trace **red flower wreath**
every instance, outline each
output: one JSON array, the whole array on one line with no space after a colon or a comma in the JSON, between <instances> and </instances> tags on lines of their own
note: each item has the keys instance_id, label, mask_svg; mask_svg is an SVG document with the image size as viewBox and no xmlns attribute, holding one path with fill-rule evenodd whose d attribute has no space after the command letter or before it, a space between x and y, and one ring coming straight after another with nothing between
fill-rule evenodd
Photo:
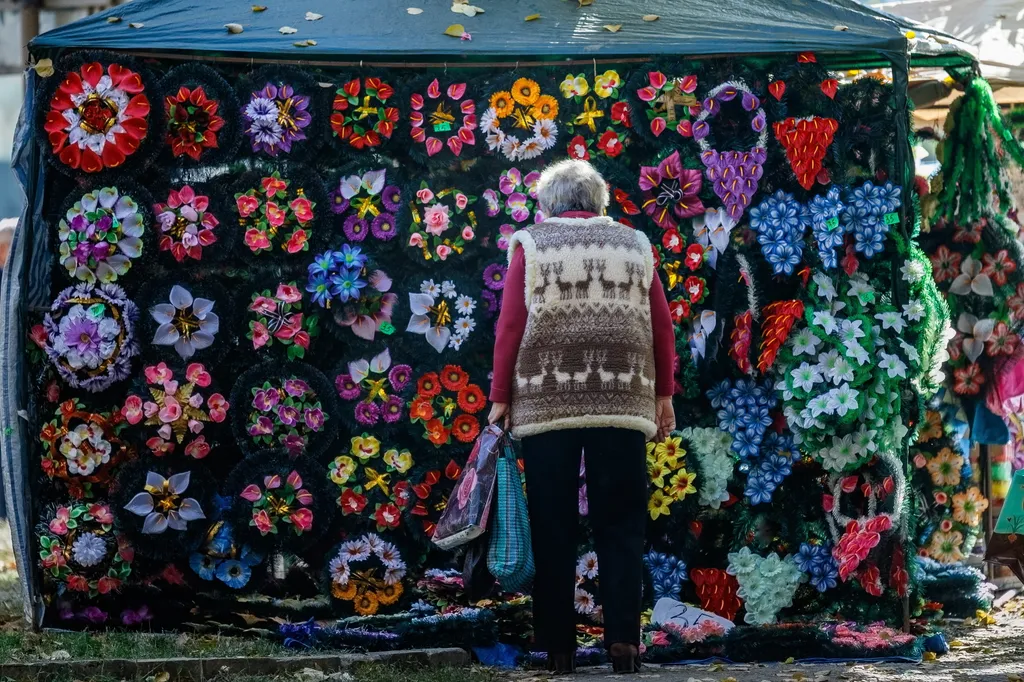
<instances>
[{"instance_id":1,"label":"red flower wreath","mask_svg":"<svg viewBox=\"0 0 1024 682\"><path fill-rule=\"evenodd\" d=\"M379 78L372 77L364 79L356 78L346 83L337 90L333 101L330 125L336 137L358 150L380 146L385 140L391 138L399 117L399 110L395 107L387 105L387 101L394 95L394 88Z\"/></svg>"},{"instance_id":2,"label":"red flower wreath","mask_svg":"<svg viewBox=\"0 0 1024 682\"><path fill-rule=\"evenodd\" d=\"M453 436L459 442L472 443L480 432L480 421L475 415L486 407L486 399L480 387L469 382L469 375L458 365L446 365L440 373L431 372L424 375L417 381L417 393L410 403L409 415L413 423L422 423L424 427L424 437L437 447L449 444Z\"/></svg>"},{"instance_id":3,"label":"red flower wreath","mask_svg":"<svg viewBox=\"0 0 1024 682\"><path fill-rule=\"evenodd\" d=\"M438 80L434 79L428 87L425 96L417 92L410 95L410 136L414 141L425 145L428 157L443 151L445 144L455 157L461 156L464 145L472 146L476 143L475 132L477 121L475 113L475 102L470 98L464 98L466 91L466 83L451 83L442 94Z\"/></svg>"},{"instance_id":4,"label":"red flower wreath","mask_svg":"<svg viewBox=\"0 0 1024 682\"><path fill-rule=\"evenodd\" d=\"M144 85L139 74L119 64L110 64L105 68L98 62L90 62L68 73L51 98L44 125L54 154L68 167L90 173L119 167L137 150L149 131L150 99L143 93Z\"/></svg>"},{"instance_id":5,"label":"red flower wreath","mask_svg":"<svg viewBox=\"0 0 1024 682\"><path fill-rule=\"evenodd\" d=\"M207 96L201 85L191 89L182 85L176 93L165 97L165 109L167 116L166 142L170 147L174 157L187 156L198 162L204 150L218 148L217 132L225 126L225 120L218 115L219 103Z\"/></svg>"}]
</instances>

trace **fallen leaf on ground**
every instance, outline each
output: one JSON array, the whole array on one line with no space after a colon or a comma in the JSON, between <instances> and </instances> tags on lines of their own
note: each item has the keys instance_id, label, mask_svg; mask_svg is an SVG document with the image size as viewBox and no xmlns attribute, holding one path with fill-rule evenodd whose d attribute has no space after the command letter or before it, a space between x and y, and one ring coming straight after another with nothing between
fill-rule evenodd
<instances>
[{"instance_id":1,"label":"fallen leaf on ground","mask_svg":"<svg viewBox=\"0 0 1024 682\"><path fill-rule=\"evenodd\" d=\"M926 662L933 662L937 660L937 655L933 652L927 651L922 654L922 660Z\"/></svg>"},{"instance_id":2,"label":"fallen leaf on ground","mask_svg":"<svg viewBox=\"0 0 1024 682\"><path fill-rule=\"evenodd\" d=\"M721 671L724 667L724 665L720 663L710 664L710 671L712 672L716 672Z\"/></svg>"},{"instance_id":3,"label":"fallen leaf on ground","mask_svg":"<svg viewBox=\"0 0 1024 682\"><path fill-rule=\"evenodd\" d=\"M51 76L55 73L52 60L48 58L38 60L33 68L40 77L46 78Z\"/></svg>"},{"instance_id":4,"label":"fallen leaf on ground","mask_svg":"<svg viewBox=\"0 0 1024 682\"><path fill-rule=\"evenodd\" d=\"M647 14L649 15L644 15L642 18L644 21L649 22L657 21L660 17L659 15L651 14Z\"/></svg>"},{"instance_id":5,"label":"fallen leaf on ground","mask_svg":"<svg viewBox=\"0 0 1024 682\"><path fill-rule=\"evenodd\" d=\"M266 10L267 8L266 6L258 5L253 5L251 10L255 13L262 12Z\"/></svg>"},{"instance_id":6,"label":"fallen leaf on ground","mask_svg":"<svg viewBox=\"0 0 1024 682\"><path fill-rule=\"evenodd\" d=\"M155 675L152 682L169 682L170 678L170 672L163 671Z\"/></svg>"},{"instance_id":7,"label":"fallen leaf on ground","mask_svg":"<svg viewBox=\"0 0 1024 682\"><path fill-rule=\"evenodd\" d=\"M963 642L959 640L953 640L948 643L951 648L959 648L964 646Z\"/></svg>"},{"instance_id":8,"label":"fallen leaf on ground","mask_svg":"<svg viewBox=\"0 0 1024 682\"><path fill-rule=\"evenodd\" d=\"M49 660L54 661L59 661L70 660L72 657L70 653L65 650L61 649L53 652L48 656Z\"/></svg>"},{"instance_id":9,"label":"fallen leaf on ground","mask_svg":"<svg viewBox=\"0 0 1024 682\"><path fill-rule=\"evenodd\" d=\"M229 23L224 25L228 32L234 34L238 34L243 32L243 26L239 24L235 23Z\"/></svg>"},{"instance_id":10,"label":"fallen leaf on ground","mask_svg":"<svg viewBox=\"0 0 1024 682\"><path fill-rule=\"evenodd\" d=\"M795 658L793 657L789 657L783 662L786 664L791 664L795 663Z\"/></svg>"},{"instance_id":11,"label":"fallen leaf on ground","mask_svg":"<svg viewBox=\"0 0 1024 682\"><path fill-rule=\"evenodd\" d=\"M445 29L444 34L449 36L462 38L461 37L465 32L465 27L461 24L453 24Z\"/></svg>"},{"instance_id":12,"label":"fallen leaf on ground","mask_svg":"<svg viewBox=\"0 0 1024 682\"><path fill-rule=\"evenodd\" d=\"M614 33L618 32L621 29L622 25L617 25L607 24L602 27L608 31Z\"/></svg>"},{"instance_id":13,"label":"fallen leaf on ground","mask_svg":"<svg viewBox=\"0 0 1024 682\"><path fill-rule=\"evenodd\" d=\"M310 21L316 21L323 18L323 15L316 13L307 11L305 15L305 20Z\"/></svg>"},{"instance_id":14,"label":"fallen leaf on ground","mask_svg":"<svg viewBox=\"0 0 1024 682\"><path fill-rule=\"evenodd\" d=\"M528 21L526 22L537 20L541 18L541 14L532 14L525 17L525 21Z\"/></svg>"}]
</instances>

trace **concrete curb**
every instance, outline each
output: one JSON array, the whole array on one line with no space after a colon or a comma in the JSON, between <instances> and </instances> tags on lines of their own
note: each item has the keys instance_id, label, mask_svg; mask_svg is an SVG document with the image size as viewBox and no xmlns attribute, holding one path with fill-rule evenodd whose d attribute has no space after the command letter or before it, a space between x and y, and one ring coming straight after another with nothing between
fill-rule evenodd
<instances>
[{"instance_id":1,"label":"concrete curb","mask_svg":"<svg viewBox=\"0 0 1024 682\"><path fill-rule=\"evenodd\" d=\"M70 677L86 680L98 675L104 675L123 680L140 679L166 671L175 682L182 681L202 682L217 676L231 677L238 675L281 675L294 674L304 669L313 669L328 674L346 671L363 664L385 664L424 668L463 667L472 663L469 652L456 648L443 648L355 654L328 654L281 657L185 658L129 660L125 659L58 661L0 664L0 679L7 678L18 681L46 682L57 677Z\"/></svg>"}]
</instances>

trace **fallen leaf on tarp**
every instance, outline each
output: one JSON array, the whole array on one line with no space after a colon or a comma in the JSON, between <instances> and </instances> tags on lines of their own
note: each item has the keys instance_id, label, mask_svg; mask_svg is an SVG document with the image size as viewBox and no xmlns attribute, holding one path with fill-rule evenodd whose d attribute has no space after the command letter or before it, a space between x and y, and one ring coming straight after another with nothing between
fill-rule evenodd
<instances>
[{"instance_id":1,"label":"fallen leaf on tarp","mask_svg":"<svg viewBox=\"0 0 1024 682\"><path fill-rule=\"evenodd\" d=\"M466 32L465 27L461 24L453 24L445 29L444 34L449 36L461 38L462 35Z\"/></svg>"},{"instance_id":2,"label":"fallen leaf on tarp","mask_svg":"<svg viewBox=\"0 0 1024 682\"><path fill-rule=\"evenodd\" d=\"M305 20L310 21L316 21L323 18L323 15L313 12L307 11L305 15Z\"/></svg>"},{"instance_id":3,"label":"fallen leaf on tarp","mask_svg":"<svg viewBox=\"0 0 1024 682\"><path fill-rule=\"evenodd\" d=\"M592 5L594 1L595 0L578 0L578 8Z\"/></svg>"},{"instance_id":4,"label":"fallen leaf on tarp","mask_svg":"<svg viewBox=\"0 0 1024 682\"><path fill-rule=\"evenodd\" d=\"M224 25L228 32L234 34L238 34L243 32L243 27L241 24L233 23L229 23Z\"/></svg>"},{"instance_id":5,"label":"fallen leaf on tarp","mask_svg":"<svg viewBox=\"0 0 1024 682\"><path fill-rule=\"evenodd\" d=\"M651 14L647 14L649 15L645 15L641 18L646 22L651 22L656 21L661 18L660 17L659 15Z\"/></svg>"},{"instance_id":6,"label":"fallen leaf on tarp","mask_svg":"<svg viewBox=\"0 0 1024 682\"><path fill-rule=\"evenodd\" d=\"M526 16L524 20L528 22L537 20L541 18L541 14L532 14L527 16Z\"/></svg>"},{"instance_id":7,"label":"fallen leaf on tarp","mask_svg":"<svg viewBox=\"0 0 1024 682\"><path fill-rule=\"evenodd\" d=\"M293 43L294 46L299 47L305 47L314 46L317 44L315 40L307 39L308 40L297 41Z\"/></svg>"},{"instance_id":8,"label":"fallen leaf on tarp","mask_svg":"<svg viewBox=\"0 0 1024 682\"><path fill-rule=\"evenodd\" d=\"M845 25L837 25L833 27L835 31L848 31L849 27Z\"/></svg>"},{"instance_id":9,"label":"fallen leaf on tarp","mask_svg":"<svg viewBox=\"0 0 1024 682\"><path fill-rule=\"evenodd\" d=\"M602 27L608 31L614 33L618 32L621 29L622 25L617 25L607 24Z\"/></svg>"},{"instance_id":10,"label":"fallen leaf on tarp","mask_svg":"<svg viewBox=\"0 0 1024 682\"><path fill-rule=\"evenodd\" d=\"M257 5L253 5L251 9L252 9L252 12L257 13L265 11L267 8L267 6Z\"/></svg>"},{"instance_id":11,"label":"fallen leaf on tarp","mask_svg":"<svg viewBox=\"0 0 1024 682\"><path fill-rule=\"evenodd\" d=\"M143 28L146 25L142 22L132 22L130 23L129 24L130 28L137 29Z\"/></svg>"},{"instance_id":12,"label":"fallen leaf on tarp","mask_svg":"<svg viewBox=\"0 0 1024 682\"><path fill-rule=\"evenodd\" d=\"M52 76L55 72L52 60L48 58L45 58L38 61L33 67L38 76L45 78Z\"/></svg>"},{"instance_id":13,"label":"fallen leaf on tarp","mask_svg":"<svg viewBox=\"0 0 1024 682\"><path fill-rule=\"evenodd\" d=\"M471 5L465 2L460 2L456 0L451 7L452 12L463 14L469 17L473 17L477 14L485 13L483 9L477 6Z\"/></svg>"},{"instance_id":14,"label":"fallen leaf on tarp","mask_svg":"<svg viewBox=\"0 0 1024 682\"><path fill-rule=\"evenodd\" d=\"M288 26L284 26L279 29L279 33L286 35L297 33L297 29L293 27Z\"/></svg>"},{"instance_id":15,"label":"fallen leaf on tarp","mask_svg":"<svg viewBox=\"0 0 1024 682\"><path fill-rule=\"evenodd\" d=\"M121 17L115 17L109 17L106 19L107 23L113 24L115 23L119 23L123 20L122 19Z\"/></svg>"},{"instance_id":16,"label":"fallen leaf on tarp","mask_svg":"<svg viewBox=\"0 0 1024 682\"><path fill-rule=\"evenodd\" d=\"M409 7L411 8L407 8L407 13L411 15L417 15L422 14L423 10L421 8Z\"/></svg>"}]
</instances>

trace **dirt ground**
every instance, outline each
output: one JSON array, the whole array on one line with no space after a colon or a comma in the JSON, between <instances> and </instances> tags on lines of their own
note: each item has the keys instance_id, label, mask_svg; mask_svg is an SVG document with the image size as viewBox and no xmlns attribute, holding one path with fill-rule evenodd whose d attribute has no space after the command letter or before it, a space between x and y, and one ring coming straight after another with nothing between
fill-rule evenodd
<instances>
[{"instance_id":1,"label":"dirt ground","mask_svg":"<svg viewBox=\"0 0 1024 682\"><path fill-rule=\"evenodd\" d=\"M1024 599L1016 599L992 615L996 622L989 624L971 621L949 625L946 630L952 651L938 659L917 664L850 664L838 663L818 665L802 664L649 666L638 677L628 678L611 674L607 668L582 669L575 677L580 682L598 682L615 679L655 680L661 682L896 682L1024 682ZM5 523L0 523L0 618L10 629L21 615L20 599L11 551L9 531ZM492 671L490 675L478 669L466 677L513 682L535 682L561 679L526 671ZM401 676L408 682L415 682L420 675L414 673Z\"/></svg>"}]
</instances>

